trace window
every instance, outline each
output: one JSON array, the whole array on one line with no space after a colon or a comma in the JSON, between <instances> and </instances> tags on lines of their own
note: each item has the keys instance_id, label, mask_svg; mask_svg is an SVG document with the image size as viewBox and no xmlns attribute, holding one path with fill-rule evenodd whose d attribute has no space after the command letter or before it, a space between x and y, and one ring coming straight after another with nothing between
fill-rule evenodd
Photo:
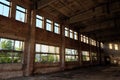
<instances>
[{"instance_id":1,"label":"window","mask_svg":"<svg viewBox=\"0 0 120 80\"><path fill-rule=\"evenodd\" d=\"M84 38L82 34L80 35L81 39L81 42L84 42Z\"/></svg>"},{"instance_id":2,"label":"window","mask_svg":"<svg viewBox=\"0 0 120 80\"><path fill-rule=\"evenodd\" d=\"M69 29L65 27L65 36L68 37L69 37Z\"/></svg>"},{"instance_id":3,"label":"window","mask_svg":"<svg viewBox=\"0 0 120 80\"><path fill-rule=\"evenodd\" d=\"M90 61L90 55L88 51L82 51L82 60L85 61Z\"/></svg>"},{"instance_id":4,"label":"window","mask_svg":"<svg viewBox=\"0 0 120 80\"><path fill-rule=\"evenodd\" d=\"M115 50L118 50L118 44L114 44Z\"/></svg>"},{"instance_id":5,"label":"window","mask_svg":"<svg viewBox=\"0 0 120 80\"><path fill-rule=\"evenodd\" d=\"M92 52L91 55L92 53L92 61L97 61L97 53Z\"/></svg>"},{"instance_id":6,"label":"window","mask_svg":"<svg viewBox=\"0 0 120 80\"><path fill-rule=\"evenodd\" d=\"M113 47L111 43L109 45L109 49L113 49Z\"/></svg>"},{"instance_id":7,"label":"window","mask_svg":"<svg viewBox=\"0 0 120 80\"><path fill-rule=\"evenodd\" d=\"M70 30L70 38L74 39L73 38L73 30Z\"/></svg>"},{"instance_id":8,"label":"window","mask_svg":"<svg viewBox=\"0 0 120 80\"><path fill-rule=\"evenodd\" d=\"M97 40L97 47L99 47L99 42Z\"/></svg>"},{"instance_id":9,"label":"window","mask_svg":"<svg viewBox=\"0 0 120 80\"><path fill-rule=\"evenodd\" d=\"M26 16L27 12L26 14L26 9L22 7L18 6L16 6L16 20L23 22L26 22Z\"/></svg>"},{"instance_id":10,"label":"window","mask_svg":"<svg viewBox=\"0 0 120 80\"><path fill-rule=\"evenodd\" d=\"M95 40L94 39L90 39L90 44L94 46L98 45L97 44Z\"/></svg>"},{"instance_id":11,"label":"window","mask_svg":"<svg viewBox=\"0 0 120 80\"><path fill-rule=\"evenodd\" d=\"M74 32L74 39L77 40L78 40L78 33L76 32Z\"/></svg>"},{"instance_id":12,"label":"window","mask_svg":"<svg viewBox=\"0 0 120 80\"><path fill-rule=\"evenodd\" d=\"M10 2L7 0L0 0L0 15L2 15L8 17L9 17L10 13Z\"/></svg>"},{"instance_id":13,"label":"window","mask_svg":"<svg viewBox=\"0 0 120 80\"><path fill-rule=\"evenodd\" d=\"M65 51L65 61L68 61L66 62L71 61L78 61L78 54L77 50L73 49L70 49L66 48Z\"/></svg>"},{"instance_id":14,"label":"window","mask_svg":"<svg viewBox=\"0 0 120 80\"><path fill-rule=\"evenodd\" d=\"M59 34L60 34L60 25L56 23L54 23L54 33Z\"/></svg>"},{"instance_id":15,"label":"window","mask_svg":"<svg viewBox=\"0 0 120 80\"><path fill-rule=\"evenodd\" d=\"M52 21L47 19L46 22L46 30L49 31L53 31L52 22Z\"/></svg>"},{"instance_id":16,"label":"window","mask_svg":"<svg viewBox=\"0 0 120 80\"><path fill-rule=\"evenodd\" d=\"M44 24L43 26L44 22L44 18L42 16L36 15L36 27L41 28L43 28Z\"/></svg>"},{"instance_id":17,"label":"window","mask_svg":"<svg viewBox=\"0 0 120 80\"><path fill-rule=\"evenodd\" d=\"M86 38L86 42L88 45L89 42L89 38L87 36Z\"/></svg>"},{"instance_id":18,"label":"window","mask_svg":"<svg viewBox=\"0 0 120 80\"><path fill-rule=\"evenodd\" d=\"M35 53L36 51L35 58L35 62L46 63L53 63L61 61L59 59L60 55L60 51L59 47L52 46L40 44L36 44L36 48L35 51L36 49Z\"/></svg>"},{"instance_id":19,"label":"window","mask_svg":"<svg viewBox=\"0 0 120 80\"><path fill-rule=\"evenodd\" d=\"M101 42L100 44L101 48L104 48L104 44Z\"/></svg>"},{"instance_id":20,"label":"window","mask_svg":"<svg viewBox=\"0 0 120 80\"><path fill-rule=\"evenodd\" d=\"M24 45L23 41L14 40L2 38L0 38L0 63L21 63L22 61L22 55L24 47Z\"/></svg>"}]
</instances>

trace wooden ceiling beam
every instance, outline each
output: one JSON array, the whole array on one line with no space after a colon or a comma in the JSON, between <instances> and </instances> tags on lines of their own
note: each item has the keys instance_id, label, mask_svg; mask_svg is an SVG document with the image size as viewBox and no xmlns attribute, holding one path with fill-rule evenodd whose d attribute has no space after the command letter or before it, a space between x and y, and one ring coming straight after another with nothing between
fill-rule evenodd
<instances>
[{"instance_id":1,"label":"wooden ceiling beam","mask_svg":"<svg viewBox=\"0 0 120 80\"><path fill-rule=\"evenodd\" d=\"M68 14L62 11L56 7L50 4L49 6L56 10L57 11L62 15L69 17Z\"/></svg>"},{"instance_id":2,"label":"wooden ceiling beam","mask_svg":"<svg viewBox=\"0 0 120 80\"><path fill-rule=\"evenodd\" d=\"M59 1L57 0L39 0L37 3L37 9L41 9L52 3L56 1Z\"/></svg>"}]
</instances>

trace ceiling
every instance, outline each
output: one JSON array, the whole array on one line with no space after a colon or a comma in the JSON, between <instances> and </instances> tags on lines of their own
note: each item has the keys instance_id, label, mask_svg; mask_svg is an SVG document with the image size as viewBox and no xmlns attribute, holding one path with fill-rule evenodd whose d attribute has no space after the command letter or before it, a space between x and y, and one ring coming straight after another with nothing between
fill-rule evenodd
<instances>
[{"instance_id":1,"label":"ceiling","mask_svg":"<svg viewBox=\"0 0 120 80\"><path fill-rule=\"evenodd\" d=\"M93 38L99 41L105 42L112 41L120 41L120 7L120 0L33 0L34 4L35 5L37 10L42 11L44 11L58 18L62 21L64 21L70 25L70 27L77 29L75 30L79 30L79 32L83 34Z\"/></svg>"}]
</instances>

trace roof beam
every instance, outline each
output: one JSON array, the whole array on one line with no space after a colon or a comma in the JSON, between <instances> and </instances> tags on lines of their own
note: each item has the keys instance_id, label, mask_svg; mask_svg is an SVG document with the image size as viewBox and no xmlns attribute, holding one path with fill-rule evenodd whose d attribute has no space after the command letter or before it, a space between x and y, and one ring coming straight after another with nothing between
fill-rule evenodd
<instances>
[{"instance_id":1,"label":"roof beam","mask_svg":"<svg viewBox=\"0 0 120 80\"><path fill-rule=\"evenodd\" d=\"M89 32L102 29L110 28L115 26L114 21L108 21L100 24L92 25L88 27L84 28L86 29L81 29L80 32Z\"/></svg>"},{"instance_id":2,"label":"roof beam","mask_svg":"<svg viewBox=\"0 0 120 80\"><path fill-rule=\"evenodd\" d=\"M52 3L56 1L59 1L57 0L41 0L39 1L38 1L37 5L37 9L41 9Z\"/></svg>"},{"instance_id":3,"label":"roof beam","mask_svg":"<svg viewBox=\"0 0 120 80\"><path fill-rule=\"evenodd\" d=\"M110 10L109 11L112 11L110 12L109 13L111 14L117 12L119 12L120 10L120 9L113 10L111 7L110 9L108 5L107 9L104 9L107 11L103 12L104 11L103 8L107 8L104 6L108 4L106 3L105 3L100 5L95 7L95 11L93 11L93 8L83 12L70 18L69 21L70 24L83 21L90 19L92 19L94 16L97 17L105 15L109 15L108 14L108 7ZM113 3L112 2L110 6L114 7L115 6L117 5L115 4L119 2L115 1Z\"/></svg>"}]
</instances>

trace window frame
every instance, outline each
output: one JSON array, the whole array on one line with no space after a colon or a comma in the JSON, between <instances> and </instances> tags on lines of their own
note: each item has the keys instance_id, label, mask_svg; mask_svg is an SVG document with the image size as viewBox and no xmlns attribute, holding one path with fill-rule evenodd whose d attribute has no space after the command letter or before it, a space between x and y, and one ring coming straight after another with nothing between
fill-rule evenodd
<instances>
[{"instance_id":1,"label":"window frame","mask_svg":"<svg viewBox=\"0 0 120 80\"><path fill-rule=\"evenodd\" d=\"M73 61L77 62L78 60L78 50L77 49L73 49L65 48L65 62L75 62ZM70 59L72 59L72 60L67 60L68 55L70 57L72 57ZM67 53L67 50L71 51L70 52L70 53ZM74 54L71 52L75 51L73 52L75 53L76 50L76 54ZM74 60L72 58L73 57L74 57Z\"/></svg>"},{"instance_id":2,"label":"window frame","mask_svg":"<svg viewBox=\"0 0 120 80\"><path fill-rule=\"evenodd\" d=\"M37 52L35 51L35 60L34 61L35 63L59 63L60 62L60 47L52 46L51 45L40 44L36 43L37 44L40 45L40 52ZM36 56L38 53L39 55L46 55L47 59L45 62L41 60L40 60L41 58L40 56L39 59L40 61L36 61ZM54 61L53 62L49 62L49 59L48 59L49 55L55 56L57 59L54 58ZM47 52L42 52L42 45L48 46L48 51ZM55 51L54 53L49 52L50 51L50 47L54 47ZM59 53L57 52L57 48L59 50ZM36 45L35 45L35 48L36 48ZM36 50L36 49L35 50Z\"/></svg>"},{"instance_id":3,"label":"window frame","mask_svg":"<svg viewBox=\"0 0 120 80\"><path fill-rule=\"evenodd\" d=\"M16 8L15 20L25 23L27 22L27 9L20 5L16 5ZM24 21L17 19L17 11L23 14L24 14ZM25 12L18 9L17 8L18 7L25 9Z\"/></svg>"},{"instance_id":4,"label":"window frame","mask_svg":"<svg viewBox=\"0 0 120 80\"><path fill-rule=\"evenodd\" d=\"M53 32L53 21L49 19L46 19L46 30L48 31ZM51 26L50 30L51 29L50 31L48 27L48 30L47 29L47 24L51 25L50 28ZM48 21L47 22L47 20L48 20ZM52 22L49 22L50 21Z\"/></svg>"},{"instance_id":5,"label":"window frame","mask_svg":"<svg viewBox=\"0 0 120 80\"><path fill-rule=\"evenodd\" d=\"M7 38L0 38L0 55L3 53L4 57L2 57L8 59L8 56L11 61L12 62L7 62L5 61L6 62L1 62L0 64L4 64L2 63L6 64L11 63L22 63L23 61L24 45L24 41L20 40L9 39ZM11 41L12 41L12 45L11 43L12 47L10 50L6 49L2 49L1 46L1 41L2 43L1 39L5 40L3 41L8 41L6 40ZM21 43L21 49L22 50L18 50L14 47L16 47L16 41L18 41L20 43L19 46L20 46ZM16 56L15 57L15 53L16 55L20 55L16 57L19 58L20 62L15 62L15 60L14 60ZM11 55L7 56L8 54L9 52L10 54ZM4 55L4 53L5 53L5 54ZM0 57L1 57L2 56L0 56Z\"/></svg>"},{"instance_id":6,"label":"window frame","mask_svg":"<svg viewBox=\"0 0 120 80\"><path fill-rule=\"evenodd\" d=\"M4 15L5 14L0 14L1 16L10 17L11 11L11 1L9 1L5 0L10 3L8 4L10 5L8 5L4 3L0 2L1 5L9 8L8 16Z\"/></svg>"},{"instance_id":7,"label":"window frame","mask_svg":"<svg viewBox=\"0 0 120 80\"><path fill-rule=\"evenodd\" d=\"M56 23L54 23L54 33L59 34L60 34L60 24ZM58 32L55 31L55 28L59 29L58 30ZM57 25L56 26L56 24L57 24Z\"/></svg>"},{"instance_id":8,"label":"window frame","mask_svg":"<svg viewBox=\"0 0 120 80\"><path fill-rule=\"evenodd\" d=\"M44 17L39 15L36 15L36 27L42 29L44 29ZM37 26L37 20L41 21L42 22L42 26ZM38 18L37 16L43 17L41 18L43 19ZM40 24L40 23L39 22L39 24Z\"/></svg>"}]
</instances>

